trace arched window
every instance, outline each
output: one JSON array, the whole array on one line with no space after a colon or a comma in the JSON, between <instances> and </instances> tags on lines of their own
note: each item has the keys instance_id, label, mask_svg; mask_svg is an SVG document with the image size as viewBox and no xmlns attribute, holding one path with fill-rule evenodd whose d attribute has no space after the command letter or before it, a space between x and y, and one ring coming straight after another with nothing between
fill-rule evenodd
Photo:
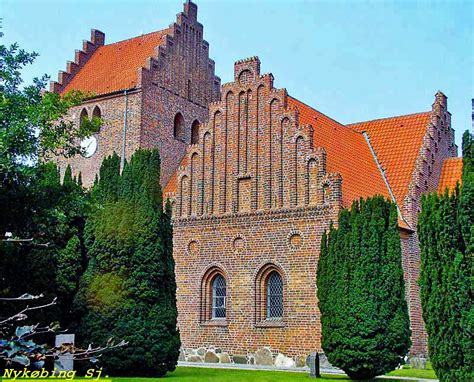
<instances>
[{"instance_id":1,"label":"arched window","mask_svg":"<svg viewBox=\"0 0 474 382\"><path fill-rule=\"evenodd\" d=\"M84 108L83 108L80 114L80 125L82 125L85 120L88 119L88 113L86 109Z\"/></svg>"},{"instance_id":2,"label":"arched window","mask_svg":"<svg viewBox=\"0 0 474 382\"><path fill-rule=\"evenodd\" d=\"M201 301L200 322L206 322L213 323L220 325L225 322L227 315L227 294L228 292L223 270L219 267L213 266L206 271L201 282Z\"/></svg>"},{"instance_id":3,"label":"arched window","mask_svg":"<svg viewBox=\"0 0 474 382\"><path fill-rule=\"evenodd\" d=\"M181 113L177 113L174 119L174 138L176 139L184 142L185 138L185 123L184 118Z\"/></svg>"},{"instance_id":4,"label":"arched window","mask_svg":"<svg viewBox=\"0 0 474 382\"><path fill-rule=\"evenodd\" d=\"M272 263L268 263L261 268L257 274L255 280L255 290L256 294L255 307L255 325L272 326L279 326L283 324L284 312L284 294L285 284L280 267Z\"/></svg>"},{"instance_id":5,"label":"arched window","mask_svg":"<svg viewBox=\"0 0 474 382\"><path fill-rule=\"evenodd\" d=\"M273 270L267 278L266 293L266 319L278 319L283 317L283 284L282 279L279 273Z\"/></svg>"},{"instance_id":6,"label":"arched window","mask_svg":"<svg viewBox=\"0 0 474 382\"><path fill-rule=\"evenodd\" d=\"M226 317L226 283L224 277L219 274L214 277L212 284L212 319L218 319Z\"/></svg>"},{"instance_id":7,"label":"arched window","mask_svg":"<svg viewBox=\"0 0 474 382\"><path fill-rule=\"evenodd\" d=\"M99 107L97 106L95 106L93 110L92 117L93 118L101 118L101 111Z\"/></svg>"},{"instance_id":8,"label":"arched window","mask_svg":"<svg viewBox=\"0 0 474 382\"><path fill-rule=\"evenodd\" d=\"M195 120L192 125L191 128L191 144L197 144L199 141L199 121Z\"/></svg>"}]
</instances>

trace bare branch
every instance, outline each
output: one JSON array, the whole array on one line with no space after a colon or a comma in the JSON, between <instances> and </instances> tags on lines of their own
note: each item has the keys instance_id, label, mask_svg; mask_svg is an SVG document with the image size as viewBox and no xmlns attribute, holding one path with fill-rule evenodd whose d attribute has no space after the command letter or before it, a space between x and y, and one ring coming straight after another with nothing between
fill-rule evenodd
<instances>
[{"instance_id":1,"label":"bare branch","mask_svg":"<svg viewBox=\"0 0 474 382\"><path fill-rule=\"evenodd\" d=\"M56 304L57 298L55 297L51 302L43 305L35 306L32 307L28 306L21 311L14 315L5 319L6 320L0 321L0 325L4 324L10 321L14 321L23 320L27 317L25 313L29 311L40 309L51 306Z\"/></svg>"}]
</instances>

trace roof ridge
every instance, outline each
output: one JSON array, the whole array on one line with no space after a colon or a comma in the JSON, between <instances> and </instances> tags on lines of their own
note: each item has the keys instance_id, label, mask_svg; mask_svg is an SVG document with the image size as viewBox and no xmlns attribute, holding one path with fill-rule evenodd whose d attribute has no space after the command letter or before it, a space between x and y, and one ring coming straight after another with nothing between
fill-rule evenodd
<instances>
[{"instance_id":1,"label":"roof ridge","mask_svg":"<svg viewBox=\"0 0 474 382\"><path fill-rule=\"evenodd\" d=\"M393 119L397 118L413 116L427 114L431 113L431 111L426 111L422 112L418 112L407 114L398 115L389 117L379 118L357 122L351 123L346 124L345 126L348 127L365 123L380 121L385 120Z\"/></svg>"},{"instance_id":2,"label":"roof ridge","mask_svg":"<svg viewBox=\"0 0 474 382\"><path fill-rule=\"evenodd\" d=\"M294 97L289 94L287 96L299 102L308 107L321 114L327 118L335 122L341 126L342 127L347 127L347 126L338 121L322 112L316 109L305 102L302 101L297 98Z\"/></svg>"},{"instance_id":3,"label":"roof ridge","mask_svg":"<svg viewBox=\"0 0 474 382\"><path fill-rule=\"evenodd\" d=\"M164 29L151 32L128 38L111 43L103 45L103 47L106 47L121 43L132 40L142 37L145 37L149 35L167 31L167 30L171 29L169 27L168 28L164 28Z\"/></svg>"}]
</instances>

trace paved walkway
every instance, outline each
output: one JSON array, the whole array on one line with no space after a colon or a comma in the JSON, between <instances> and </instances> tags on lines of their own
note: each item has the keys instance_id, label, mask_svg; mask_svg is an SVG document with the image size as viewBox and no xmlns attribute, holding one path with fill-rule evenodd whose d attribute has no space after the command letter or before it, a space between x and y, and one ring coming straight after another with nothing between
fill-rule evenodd
<instances>
[{"instance_id":1,"label":"paved walkway","mask_svg":"<svg viewBox=\"0 0 474 382\"><path fill-rule=\"evenodd\" d=\"M237 364L205 363L178 361L178 366L188 367L205 368L237 369L244 370L256 370L275 371L303 373L309 373L309 367L305 366L306 367L295 368L297 367L289 368L276 368L273 366L256 365L242 364ZM428 379L411 377L391 376L380 376L375 379L395 379L403 381L433 382L438 382L438 379ZM333 374L344 375L343 371L339 369L326 369L322 368L321 371L322 374Z\"/></svg>"}]
</instances>

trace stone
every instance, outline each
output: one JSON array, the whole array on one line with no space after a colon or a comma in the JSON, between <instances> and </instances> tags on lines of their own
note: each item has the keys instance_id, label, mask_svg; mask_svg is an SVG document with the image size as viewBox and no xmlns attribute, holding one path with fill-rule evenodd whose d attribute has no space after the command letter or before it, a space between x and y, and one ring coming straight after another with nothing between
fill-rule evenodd
<instances>
[{"instance_id":1,"label":"stone","mask_svg":"<svg viewBox=\"0 0 474 382\"><path fill-rule=\"evenodd\" d=\"M322 369L334 369L335 367L329 362L325 353L319 353L320 367Z\"/></svg>"},{"instance_id":2,"label":"stone","mask_svg":"<svg viewBox=\"0 0 474 382\"><path fill-rule=\"evenodd\" d=\"M196 355L196 351L195 350L190 348L186 348L185 350L184 348L184 354L187 356L192 355Z\"/></svg>"},{"instance_id":3,"label":"stone","mask_svg":"<svg viewBox=\"0 0 474 382\"><path fill-rule=\"evenodd\" d=\"M230 356L227 352L223 352L218 355L219 357L220 363L230 363L232 362Z\"/></svg>"},{"instance_id":4,"label":"stone","mask_svg":"<svg viewBox=\"0 0 474 382\"><path fill-rule=\"evenodd\" d=\"M198 348L196 352L197 352L198 355L203 356L206 354L207 349L203 347L199 347L201 348Z\"/></svg>"},{"instance_id":5,"label":"stone","mask_svg":"<svg viewBox=\"0 0 474 382\"><path fill-rule=\"evenodd\" d=\"M272 366L273 364L273 357L272 353L268 347L264 347L264 348L258 350L255 354L255 364L258 365L263 365Z\"/></svg>"},{"instance_id":6,"label":"stone","mask_svg":"<svg viewBox=\"0 0 474 382\"><path fill-rule=\"evenodd\" d=\"M421 356L413 356L415 357L410 357L410 365L412 369L426 369L426 358L425 358Z\"/></svg>"},{"instance_id":7,"label":"stone","mask_svg":"<svg viewBox=\"0 0 474 382\"><path fill-rule=\"evenodd\" d=\"M188 362L203 362L203 361L202 357L201 357L197 355L190 355L192 356L188 356L186 360Z\"/></svg>"},{"instance_id":8,"label":"stone","mask_svg":"<svg viewBox=\"0 0 474 382\"><path fill-rule=\"evenodd\" d=\"M279 353L275 359L275 366L281 368L290 368L295 367L295 363L293 359L285 356L283 354Z\"/></svg>"},{"instance_id":9,"label":"stone","mask_svg":"<svg viewBox=\"0 0 474 382\"><path fill-rule=\"evenodd\" d=\"M233 355L232 359L235 364L247 364L247 356L245 355Z\"/></svg>"},{"instance_id":10,"label":"stone","mask_svg":"<svg viewBox=\"0 0 474 382\"><path fill-rule=\"evenodd\" d=\"M215 348L214 351L216 354L222 353L222 349L218 348Z\"/></svg>"},{"instance_id":11,"label":"stone","mask_svg":"<svg viewBox=\"0 0 474 382\"><path fill-rule=\"evenodd\" d=\"M306 356L304 355L298 355L300 356L296 356L295 359L296 367L305 367L306 365Z\"/></svg>"},{"instance_id":12,"label":"stone","mask_svg":"<svg viewBox=\"0 0 474 382\"><path fill-rule=\"evenodd\" d=\"M186 361L186 357L184 352L183 349L180 349L178 361Z\"/></svg>"},{"instance_id":13,"label":"stone","mask_svg":"<svg viewBox=\"0 0 474 382\"><path fill-rule=\"evenodd\" d=\"M209 363L219 363L219 358L214 351L210 351L210 350L206 352L204 358L204 362Z\"/></svg>"}]
</instances>

